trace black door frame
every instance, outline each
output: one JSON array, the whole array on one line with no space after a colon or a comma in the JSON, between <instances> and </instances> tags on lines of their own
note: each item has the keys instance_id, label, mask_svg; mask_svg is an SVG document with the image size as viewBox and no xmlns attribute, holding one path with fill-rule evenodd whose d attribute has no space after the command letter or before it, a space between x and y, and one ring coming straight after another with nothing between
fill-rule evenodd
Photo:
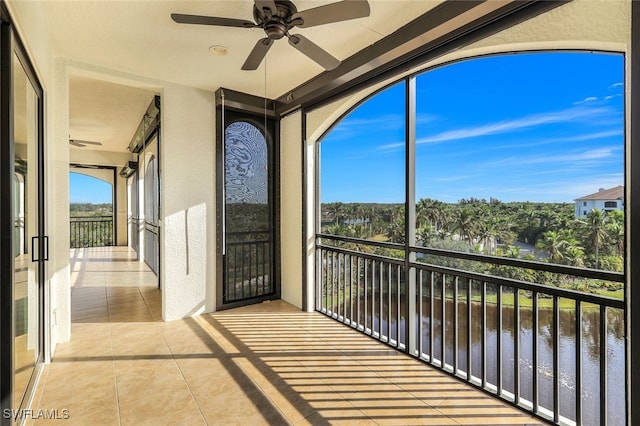
<instances>
[{"instance_id":1,"label":"black door frame","mask_svg":"<svg viewBox=\"0 0 640 426\"><path fill-rule=\"evenodd\" d=\"M276 101L221 88L216 91L216 239L216 310L227 309L261 302L267 300L275 300L281 298L281 252L280 229L280 124L275 112ZM224 263L225 227L224 208L226 200L224 195L225 175L224 152L224 135L227 125L239 121L245 121L254 125L261 131L270 133L272 137L271 152L271 161L272 169L268 172L272 175L270 191L273 197L270 203L270 211L272 235L272 277L275 292L270 294L240 301L224 303L225 261Z\"/></svg>"},{"instance_id":2,"label":"black door frame","mask_svg":"<svg viewBox=\"0 0 640 426\"><path fill-rule=\"evenodd\" d=\"M148 162L146 157L143 158L144 168L144 186L143 190L144 198L143 202L144 206L144 219L143 223L144 239L144 246L142 249L144 252L144 261L151 270L159 279L160 261L160 229L158 223L160 216L159 189L160 185L159 176L159 153L150 155ZM155 207L155 223L148 220L148 207ZM151 164L153 168L153 180L149 184L148 176ZM149 258L148 248L153 248L153 259ZM150 243L147 239L149 235L154 235L154 241ZM156 186L153 188L148 188L148 186ZM158 139L158 151L159 149L159 137ZM150 194L151 200L147 199Z\"/></svg>"}]
</instances>

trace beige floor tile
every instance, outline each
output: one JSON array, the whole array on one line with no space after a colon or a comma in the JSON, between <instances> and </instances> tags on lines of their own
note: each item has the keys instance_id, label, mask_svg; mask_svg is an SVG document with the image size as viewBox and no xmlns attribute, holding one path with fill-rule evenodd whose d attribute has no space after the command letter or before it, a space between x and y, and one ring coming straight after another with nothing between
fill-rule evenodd
<instances>
[{"instance_id":1,"label":"beige floor tile","mask_svg":"<svg viewBox=\"0 0 640 426\"><path fill-rule=\"evenodd\" d=\"M119 396L118 401L121 423L123 426L128 425L170 425L177 424L187 419L200 418L200 411L186 385L179 389L169 389L139 398L133 399L123 398Z\"/></svg>"},{"instance_id":2,"label":"beige floor tile","mask_svg":"<svg viewBox=\"0 0 640 426\"><path fill-rule=\"evenodd\" d=\"M58 345L53 363L45 367L33 405L45 409L68 409L72 417L63 424L76 425L202 425L354 425L397 424L407 425L486 424L538 424L536 420L424 364L319 314L300 312L297 308L279 301L260 304L172 322L161 322L162 296L155 277L143 263L125 261L136 257L129 249L121 247L73 250L72 340ZM31 424L49 424L40 420Z\"/></svg>"},{"instance_id":3,"label":"beige floor tile","mask_svg":"<svg viewBox=\"0 0 640 426\"><path fill-rule=\"evenodd\" d=\"M171 390L178 392L184 390L185 385L184 378L173 359L164 359L146 360L115 361L117 390L119 399L137 399L160 392Z\"/></svg>"},{"instance_id":4,"label":"beige floor tile","mask_svg":"<svg viewBox=\"0 0 640 426\"><path fill-rule=\"evenodd\" d=\"M354 407L350 408L344 409L327 409L319 410L307 417L296 422L295 426L302 425L328 425L326 424L344 426L361 426L378 425L375 421L362 412Z\"/></svg>"},{"instance_id":5,"label":"beige floor tile","mask_svg":"<svg viewBox=\"0 0 640 426\"><path fill-rule=\"evenodd\" d=\"M73 415L69 412L69 417L66 419L64 413L60 413L61 419L35 421L34 426L48 425L81 426L91 425L110 426L119 426L120 422L117 410L109 409L105 409L87 414L79 414Z\"/></svg>"},{"instance_id":6,"label":"beige floor tile","mask_svg":"<svg viewBox=\"0 0 640 426\"><path fill-rule=\"evenodd\" d=\"M276 425L287 425L289 421L274 403L247 379L229 380L218 385L210 382L203 388L194 390L194 395L208 424L213 425L265 425L269 424Z\"/></svg>"},{"instance_id":7,"label":"beige floor tile","mask_svg":"<svg viewBox=\"0 0 640 426\"><path fill-rule=\"evenodd\" d=\"M199 357L194 357L184 358L176 357L176 362L184 378L188 384L209 380L213 383L219 383L231 379L235 369L231 367L232 359L224 356L218 358L206 353Z\"/></svg>"}]
</instances>

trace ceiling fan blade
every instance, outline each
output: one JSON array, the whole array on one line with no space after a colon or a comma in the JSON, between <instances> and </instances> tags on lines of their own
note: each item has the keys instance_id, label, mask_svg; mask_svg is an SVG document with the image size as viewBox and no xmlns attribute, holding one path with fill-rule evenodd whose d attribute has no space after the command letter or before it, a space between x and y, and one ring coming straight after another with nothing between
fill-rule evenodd
<instances>
[{"instance_id":1,"label":"ceiling fan blade","mask_svg":"<svg viewBox=\"0 0 640 426\"><path fill-rule=\"evenodd\" d=\"M257 27L255 23L251 21L239 19L215 17L172 13L171 17L176 23L185 24L191 24L208 25L232 27L249 28Z\"/></svg>"},{"instance_id":2,"label":"ceiling fan blade","mask_svg":"<svg viewBox=\"0 0 640 426\"><path fill-rule=\"evenodd\" d=\"M274 0L254 0L255 4L259 10L265 11L265 9L269 9L270 13L266 13L268 17L277 13L277 8L276 4Z\"/></svg>"},{"instance_id":3,"label":"ceiling fan blade","mask_svg":"<svg viewBox=\"0 0 640 426\"><path fill-rule=\"evenodd\" d=\"M96 145L100 146L103 144L100 142L89 141L81 140L71 139L70 138L69 143L76 145L74 144L92 145Z\"/></svg>"},{"instance_id":4,"label":"ceiling fan blade","mask_svg":"<svg viewBox=\"0 0 640 426\"><path fill-rule=\"evenodd\" d=\"M341 62L323 49L302 35L296 34L289 36L289 44L316 62L327 70L335 69Z\"/></svg>"},{"instance_id":5,"label":"ceiling fan blade","mask_svg":"<svg viewBox=\"0 0 640 426\"><path fill-rule=\"evenodd\" d=\"M292 21L298 18L302 19L303 23L296 26L304 28L331 23L366 17L370 15L370 8L367 0L345 0L339 2L317 7L299 12L292 16Z\"/></svg>"},{"instance_id":6,"label":"ceiling fan blade","mask_svg":"<svg viewBox=\"0 0 640 426\"><path fill-rule=\"evenodd\" d=\"M258 41L247 58L241 69L244 70L256 70L266 55L273 43L272 39L267 37L259 40Z\"/></svg>"}]
</instances>

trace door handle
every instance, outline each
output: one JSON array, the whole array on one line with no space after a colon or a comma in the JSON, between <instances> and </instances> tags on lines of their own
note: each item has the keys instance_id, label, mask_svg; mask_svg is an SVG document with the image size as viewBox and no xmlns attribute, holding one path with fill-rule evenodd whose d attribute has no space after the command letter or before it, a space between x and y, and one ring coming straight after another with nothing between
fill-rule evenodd
<instances>
[{"instance_id":1,"label":"door handle","mask_svg":"<svg viewBox=\"0 0 640 426\"><path fill-rule=\"evenodd\" d=\"M43 236L44 242L44 256L43 261L48 261L49 259L49 240L48 236Z\"/></svg>"},{"instance_id":2,"label":"door handle","mask_svg":"<svg viewBox=\"0 0 640 426\"><path fill-rule=\"evenodd\" d=\"M35 243L38 238L38 236L32 236L31 239L31 260L32 262L36 262L40 260L36 257L37 250L35 248Z\"/></svg>"},{"instance_id":3,"label":"door handle","mask_svg":"<svg viewBox=\"0 0 640 426\"><path fill-rule=\"evenodd\" d=\"M44 255L42 259L40 259L38 255L40 247L38 243L38 249L36 249L36 241L40 242L39 241L40 237L38 236L32 236L31 239L31 262L37 262L41 260L43 261L49 261L49 241L48 236L43 236L44 246Z\"/></svg>"}]
</instances>

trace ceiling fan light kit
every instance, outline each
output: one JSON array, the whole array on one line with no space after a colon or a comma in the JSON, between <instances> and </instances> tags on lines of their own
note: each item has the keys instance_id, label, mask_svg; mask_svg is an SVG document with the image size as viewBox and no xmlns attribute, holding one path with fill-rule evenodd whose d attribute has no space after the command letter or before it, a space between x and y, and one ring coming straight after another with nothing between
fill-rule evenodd
<instances>
[{"instance_id":1,"label":"ceiling fan light kit","mask_svg":"<svg viewBox=\"0 0 640 426\"><path fill-rule=\"evenodd\" d=\"M290 31L295 27L305 28L370 16L370 8L367 0L345 0L298 12L294 3L288 0L254 0L253 16L255 22L239 19L193 15L173 13L171 17L176 23L221 26L243 28L262 28L267 37L258 40L243 65L241 70L256 70L275 41L287 36L290 45L320 65L327 70L335 69L341 62L319 46L300 34L291 34Z\"/></svg>"}]
</instances>

